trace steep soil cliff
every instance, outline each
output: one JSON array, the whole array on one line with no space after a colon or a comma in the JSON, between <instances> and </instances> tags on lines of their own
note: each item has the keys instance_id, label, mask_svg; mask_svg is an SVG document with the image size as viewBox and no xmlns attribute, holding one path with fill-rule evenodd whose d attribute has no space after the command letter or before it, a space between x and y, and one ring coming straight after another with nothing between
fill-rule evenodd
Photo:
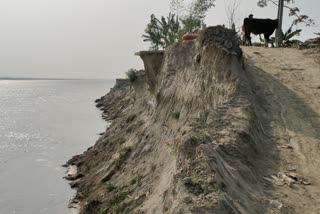
<instances>
[{"instance_id":1,"label":"steep soil cliff","mask_svg":"<svg viewBox=\"0 0 320 214\"><path fill-rule=\"evenodd\" d=\"M137 78L132 84L127 80L118 80L114 88L105 96L97 100L97 105L103 112L103 118L112 122L93 147L68 161L67 166L77 166L77 172L67 177L71 182L71 186L78 189L73 203L79 203L82 213L170 213L174 214L203 213L295 213L294 203L283 201L279 194L284 191L277 189L277 183L281 182L285 185L286 178L294 179L282 171L283 161L277 139L272 137L274 121L268 110L270 103L264 89L264 85L252 62L245 60L236 35L233 31L219 26L204 29L195 41L175 44L162 51L148 51L136 53L142 58L146 69L137 73ZM299 177L289 185L309 185L310 181L304 177ZM318 128L319 117L314 113L312 117Z\"/></svg>"}]
</instances>

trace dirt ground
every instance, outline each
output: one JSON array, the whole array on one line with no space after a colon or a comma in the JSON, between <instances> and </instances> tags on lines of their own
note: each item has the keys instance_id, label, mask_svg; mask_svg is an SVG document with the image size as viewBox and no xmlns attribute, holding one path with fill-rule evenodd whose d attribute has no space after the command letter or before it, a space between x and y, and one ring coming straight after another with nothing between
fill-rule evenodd
<instances>
[{"instance_id":1,"label":"dirt ground","mask_svg":"<svg viewBox=\"0 0 320 214\"><path fill-rule=\"evenodd\" d=\"M139 52L146 69L137 72L137 79L133 82L126 80L117 80L113 89L106 95L97 100L97 105L103 112L103 118L112 122L93 147L69 160L66 166L77 166L77 173L67 176L72 187L78 190L71 204L76 204L80 209L80 213L91 214L101 213L164 214L201 214L205 213L234 214L281 214L320 214L320 69L320 50L315 48L306 50L247 47L239 47L238 39L234 31L218 26L204 29L195 42L175 43L163 52Z\"/></svg>"},{"instance_id":2,"label":"dirt ground","mask_svg":"<svg viewBox=\"0 0 320 214\"><path fill-rule=\"evenodd\" d=\"M285 48L285 49L248 47L242 47L246 63L246 67L252 76L255 83L254 93L259 97L263 97L262 101L264 108L260 110L266 120L261 124L264 129L265 135L274 141L279 149L280 163L279 172L275 172L271 179L274 185L275 190L272 194L275 202L274 206L284 206L289 213L308 213L313 214L320 213L320 105L320 58L319 49L302 50Z\"/></svg>"}]
</instances>

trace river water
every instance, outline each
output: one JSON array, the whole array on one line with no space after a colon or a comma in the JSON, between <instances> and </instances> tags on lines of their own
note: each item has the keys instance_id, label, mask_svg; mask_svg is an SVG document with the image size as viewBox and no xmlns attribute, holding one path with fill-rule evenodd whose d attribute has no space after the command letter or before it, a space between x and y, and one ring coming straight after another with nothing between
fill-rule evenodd
<instances>
[{"instance_id":1,"label":"river water","mask_svg":"<svg viewBox=\"0 0 320 214\"><path fill-rule=\"evenodd\" d=\"M67 182L63 178L66 169L60 166L73 156L81 153L94 144L98 138L98 134L105 130L107 123L101 119L101 113L95 106L94 100L105 94L113 85L115 81L101 80L0 80L0 214L66 214L70 212L66 206L74 193L70 188Z\"/></svg>"}]
</instances>

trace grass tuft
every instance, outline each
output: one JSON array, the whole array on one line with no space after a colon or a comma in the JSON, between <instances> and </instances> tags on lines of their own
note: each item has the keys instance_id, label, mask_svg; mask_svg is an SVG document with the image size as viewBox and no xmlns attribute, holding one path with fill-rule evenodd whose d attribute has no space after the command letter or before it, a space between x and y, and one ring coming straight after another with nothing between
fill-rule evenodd
<instances>
[{"instance_id":1,"label":"grass tuft","mask_svg":"<svg viewBox=\"0 0 320 214\"><path fill-rule=\"evenodd\" d=\"M127 80L128 78L131 83L135 81L137 79L137 75L136 74L137 70L132 68L130 69L126 72Z\"/></svg>"},{"instance_id":2,"label":"grass tuft","mask_svg":"<svg viewBox=\"0 0 320 214\"><path fill-rule=\"evenodd\" d=\"M115 186L109 181L106 181L105 184L107 192L111 192L114 188L115 190Z\"/></svg>"},{"instance_id":3,"label":"grass tuft","mask_svg":"<svg viewBox=\"0 0 320 214\"><path fill-rule=\"evenodd\" d=\"M137 173L136 176L133 177L130 181L130 185L133 185L140 182L142 178L142 175L139 173Z\"/></svg>"},{"instance_id":4,"label":"grass tuft","mask_svg":"<svg viewBox=\"0 0 320 214\"><path fill-rule=\"evenodd\" d=\"M131 151L131 147L125 147L121 149L119 153L119 158L115 159L114 164L114 165L116 169L119 169L124 160L125 160Z\"/></svg>"},{"instance_id":5,"label":"grass tuft","mask_svg":"<svg viewBox=\"0 0 320 214\"><path fill-rule=\"evenodd\" d=\"M153 164L151 168L151 169L153 173L156 169L157 165L155 164Z\"/></svg>"},{"instance_id":6,"label":"grass tuft","mask_svg":"<svg viewBox=\"0 0 320 214\"><path fill-rule=\"evenodd\" d=\"M177 111L172 113L172 117L175 119L179 119L180 115L180 113L181 112Z\"/></svg>"},{"instance_id":7,"label":"grass tuft","mask_svg":"<svg viewBox=\"0 0 320 214\"><path fill-rule=\"evenodd\" d=\"M171 140L167 142L165 142L165 145L169 146L171 149L171 154L176 155L178 155L179 146L181 142L181 140L179 136L178 137L173 139L172 142L170 142Z\"/></svg>"}]
</instances>

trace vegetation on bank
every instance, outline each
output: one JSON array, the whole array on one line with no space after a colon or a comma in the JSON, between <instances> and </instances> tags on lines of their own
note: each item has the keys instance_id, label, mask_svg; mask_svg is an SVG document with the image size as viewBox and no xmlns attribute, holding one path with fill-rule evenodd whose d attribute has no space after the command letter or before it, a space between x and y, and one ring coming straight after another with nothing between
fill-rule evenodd
<instances>
[{"instance_id":1,"label":"vegetation on bank","mask_svg":"<svg viewBox=\"0 0 320 214\"><path fill-rule=\"evenodd\" d=\"M177 136L177 137L173 139L166 142L165 141L165 145L171 148L171 154L176 156L178 155L179 147L180 143L181 145L181 140L179 136Z\"/></svg>"},{"instance_id":2,"label":"vegetation on bank","mask_svg":"<svg viewBox=\"0 0 320 214\"><path fill-rule=\"evenodd\" d=\"M119 158L118 158L114 161L114 165L116 169L119 169L121 165L127 157L131 151L131 147L125 147L121 149L119 153Z\"/></svg>"},{"instance_id":3,"label":"vegetation on bank","mask_svg":"<svg viewBox=\"0 0 320 214\"><path fill-rule=\"evenodd\" d=\"M115 190L115 186L109 181L106 181L105 184L107 192L111 192L114 188Z\"/></svg>"},{"instance_id":4,"label":"vegetation on bank","mask_svg":"<svg viewBox=\"0 0 320 214\"><path fill-rule=\"evenodd\" d=\"M142 175L139 173L137 173L136 176L133 177L130 181L130 185L133 185L140 182L142 178Z\"/></svg>"},{"instance_id":5,"label":"vegetation on bank","mask_svg":"<svg viewBox=\"0 0 320 214\"><path fill-rule=\"evenodd\" d=\"M120 206L121 202L124 201L127 196L127 193L125 192L122 192L118 193L115 197L115 198L113 202L114 206L113 204L113 211L116 213L118 213L122 211L123 207Z\"/></svg>"},{"instance_id":6,"label":"vegetation on bank","mask_svg":"<svg viewBox=\"0 0 320 214\"><path fill-rule=\"evenodd\" d=\"M299 35L302 30L303 29L300 29L292 30L293 26L292 24L287 31L285 33L281 32L281 46L286 47L297 47L303 43L302 41L295 39L291 39L294 37ZM256 42L252 44L255 46L262 47L264 46L264 38L263 40L260 34L259 37L260 42ZM275 37L271 37L269 41L269 44L272 46L270 47L275 47Z\"/></svg>"},{"instance_id":7,"label":"vegetation on bank","mask_svg":"<svg viewBox=\"0 0 320 214\"><path fill-rule=\"evenodd\" d=\"M180 115L180 112L178 111L174 111L176 112L172 112L172 117L175 119L179 119Z\"/></svg>"},{"instance_id":8,"label":"vegetation on bank","mask_svg":"<svg viewBox=\"0 0 320 214\"><path fill-rule=\"evenodd\" d=\"M147 25L144 34L142 35L143 41L151 43L150 50L156 50L163 49L172 44L180 40L184 34L193 34L206 27L204 21L207 11L214 6L215 0L194 0L190 1L180 0L171 0L170 5L171 10L167 16L163 16L157 17L153 14L150 15L150 21ZM285 0L285 8L289 10L288 16L295 17L290 28L285 33L281 32L280 39L282 47L296 47L303 42L296 40L292 40L292 37L298 35L302 30L300 29L292 30L292 26L298 26L298 24L303 23L307 26L314 26L315 24L314 20L307 15L301 14L299 8L294 6L294 0ZM240 0L231 0L226 6L226 15L228 22L228 27L236 31L240 38L243 33L240 29L242 24L242 18L239 11L241 4ZM257 0L257 5L260 7L266 7L270 2L278 7L278 1L274 0ZM253 44L256 46L260 46L264 41L260 36L260 41ZM271 46L275 47L275 38L273 37L270 41ZM241 39L239 39L241 44Z\"/></svg>"},{"instance_id":9,"label":"vegetation on bank","mask_svg":"<svg viewBox=\"0 0 320 214\"><path fill-rule=\"evenodd\" d=\"M147 25L145 32L146 33L141 36L145 39L143 41L152 43L151 44L150 50L156 50L163 49L168 46L180 40L182 36L187 33L197 33L201 29L206 27L204 21L207 12L210 8L214 6L215 0L194 0L188 3L182 0L172 0L170 4L171 10L166 17L162 16L158 18L153 14L150 15L150 21Z\"/></svg>"},{"instance_id":10,"label":"vegetation on bank","mask_svg":"<svg viewBox=\"0 0 320 214\"><path fill-rule=\"evenodd\" d=\"M126 76L128 80L132 83L133 82L137 79L137 74L136 76L137 70L133 68L132 68L130 69L126 72Z\"/></svg>"}]
</instances>

